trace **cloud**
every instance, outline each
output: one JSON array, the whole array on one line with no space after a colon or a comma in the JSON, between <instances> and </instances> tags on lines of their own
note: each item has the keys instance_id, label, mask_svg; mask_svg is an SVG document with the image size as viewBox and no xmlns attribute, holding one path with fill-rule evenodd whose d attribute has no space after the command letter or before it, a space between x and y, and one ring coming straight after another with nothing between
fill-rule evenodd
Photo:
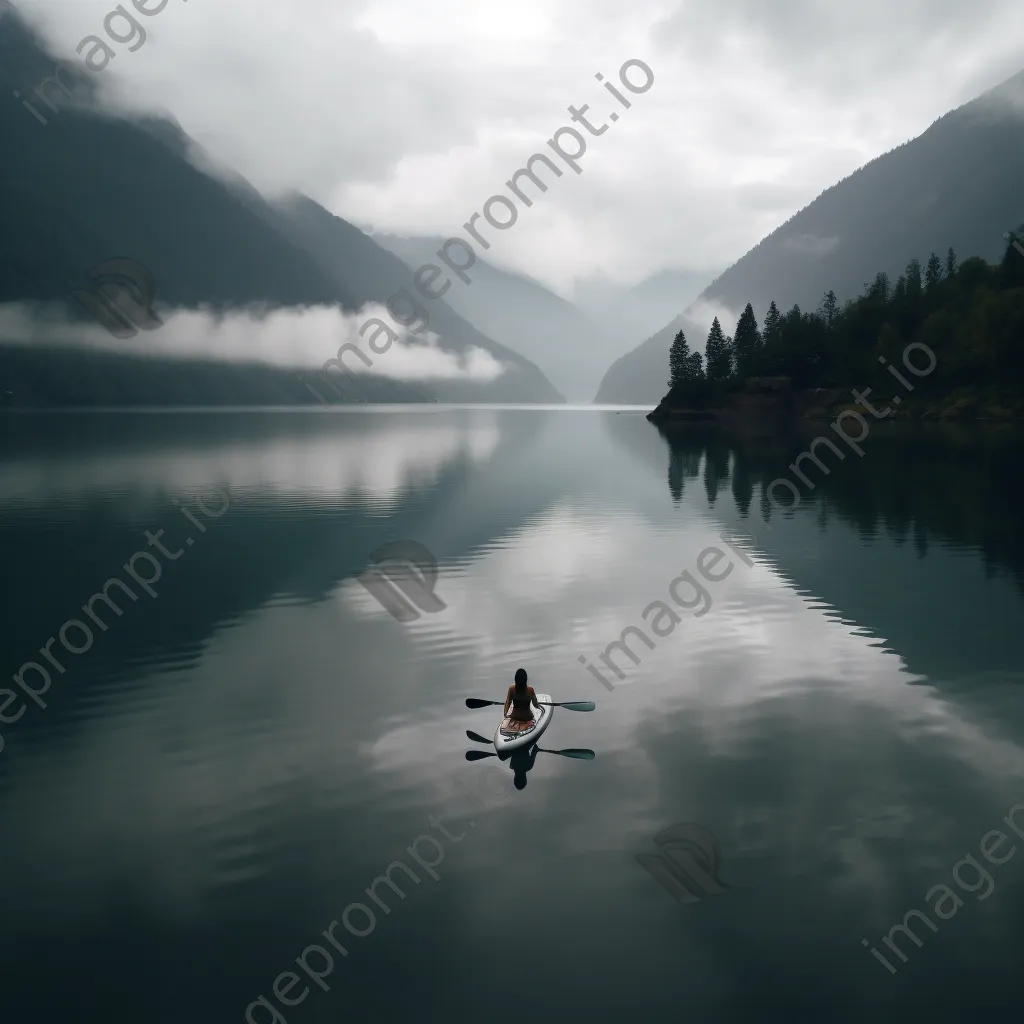
<instances>
[{"instance_id":1,"label":"cloud","mask_svg":"<svg viewBox=\"0 0 1024 1024\"><path fill-rule=\"evenodd\" d=\"M726 306L715 300L708 301L703 299L697 299L686 311L687 318L696 323L706 332L710 330L716 316L725 334L730 335L734 333L736 324L739 318L739 313L731 310ZM690 347L700 351L700 343L705 339L700 339L695 347L692 341Z\"/></svg>"},{"instance_id":2,"label":"cloud","mask_svg":"<svg viewBox=\"0 0 1024 1024\"><path fill-rule=\"evenodd\" d=\"M1024 72L1002 85L990 94L990 100L996 105L1004 109L1008 108L1020 115L1024 115Z\"/></svg>"},{"instance_id":3,"label":"cloud","mask_svg":"<svg viewBox=\"0 0 1024 1024\"><path fill-rule=\"evenodd\" d=\"M123 47L97 81L106 94L135 109L169 109L214 159L234 167L265 192L301 189L342 217L387 233L453 235L560 126L571 124L568 106L589 104L594 125L603 124L617 104L593 76L615 81L623 61L640 57L654 70L655 84L601 136L589 138L580 176L567 170L506 232L495 233L487 259L532 275L568 295L575 279L603 271L618 283L631 284L667 266L706 271L729 265L830 186L870 160L921 133L940 116L1021 70L1024 6L1017 0L864 0L858 4L821 0L638 0L628 5L606 0L519 0L513 9L469 0L437 0L427 7L412 0L302 0L301 13L273 0L225 0L203 4L174 1L147 23L148 41L133 54ZM112 0L44 1L24 7L66 52L101 26Z\"/></svg>"},{"instance_id":4,"label":"cloud","mask_svg":"<svg viewBox=\"0 0 1024 1024\"><path fill-rule=\"evenodd\" d=\"M919 78L926 67L942 67L959 75L976 72L983 64L981 53L1021 56L1016 41L996 39L1000 25L1020 23L1020 5L1014 0L976 0L968 5L959 0L906 0L895 6L887 0L861 0L857 3L838 3L833 0L777 0L769 5L756 0L723 0L713 5L684 0L659 25L658 37L666 47L707 58L749 61L783 81L811 83L819 96L824 89L839 96L850 88L863 97L875 81ZM972 98L976 90L972 88L962 98Z\"/></svg>"},{"instance_id":5,"label":"cloud","mask_svg":"<svg viewBox=\"0 0 1024 1024\"><path fill-rule=\"evenodd\" d=\"M262 363L285 368L319 368L345 344L357 345L372 363L368 366L350 352L344 362L354 373L368 372L398 380L463 380L481 382L494 380L504 372L504 366L487 351L472 346L462 353L441 349L436 335L428 332L421 341L405 333L384 352L371 351L358 330L370 317L392 323L383 305L371 304L349 315L335 307L266 310L253 307L223 315L204 310L160 311L163 327L125 339L115 338L99 325L67 321L64 311L56 306L38 310L22 304L0 305L0 339L10 343L49 346L89 347L126 354L205 359L213 361ZM366 338L377 338L368 330Z\"/></svg>"}]
</instances>

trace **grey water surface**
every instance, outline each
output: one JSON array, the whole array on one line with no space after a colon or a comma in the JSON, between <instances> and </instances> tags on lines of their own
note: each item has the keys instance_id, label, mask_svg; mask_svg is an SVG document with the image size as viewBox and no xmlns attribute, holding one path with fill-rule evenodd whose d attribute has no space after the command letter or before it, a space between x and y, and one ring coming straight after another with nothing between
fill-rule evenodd
<instances>
[{"instance_id":1,"label":"grey water surface","mask_svg":"<svg viewBox=\"0 0 1024 1024\"><path fill-rule=\"evenodd\" d=\"M832 461L791 511L770 507L764 493L812 438L656 430L639 410L415 407L332 411L12 413L0 420L0 538L4 569L0 775L2 1016L13 1024L400 1021L683 1019L714 1022L916 1020L960 1022L1016 1009L1024 939L1024 543L1020 534L1024 440L1014 428L876 425L858 455ZM499 709L467 710L466 697L500 698L520 665L540 693L597 703L593 714L556 710L541 749L592 748L592 762L540 752L531 766L467 759L469 729L490 737ZM382 545L414 541L437 559L436 605L396 618L361 581Z\"/></svg>"}]
</instances>

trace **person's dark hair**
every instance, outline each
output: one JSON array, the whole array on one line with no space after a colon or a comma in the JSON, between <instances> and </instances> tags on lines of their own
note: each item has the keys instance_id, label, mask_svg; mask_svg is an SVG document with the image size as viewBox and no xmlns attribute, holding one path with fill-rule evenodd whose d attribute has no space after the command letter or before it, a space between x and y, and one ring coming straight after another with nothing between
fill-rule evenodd
<instances>
[{"instance_id":1,"label":"person's dark hair","mask_svg":"<svg viewBox=\"0 0 1024 1024\"><path fill-rule=\"evenodd\" d=\"M525 692L527 684L527 672L522 668L520 668L516 671L514 679L516 692L521 694Z\"/></svg>"}]
</instances>

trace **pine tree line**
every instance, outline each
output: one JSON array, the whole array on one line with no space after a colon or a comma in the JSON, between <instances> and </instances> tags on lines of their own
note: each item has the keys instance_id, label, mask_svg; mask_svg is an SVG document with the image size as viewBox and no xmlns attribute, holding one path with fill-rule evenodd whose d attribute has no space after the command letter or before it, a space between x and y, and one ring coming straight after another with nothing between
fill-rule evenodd
<instances>
[{"instance_id":1,"label":"pine tree line","mask_svg":"<svg viewBox=\"0 0 1024 1024\"><path fill-rule=\"evenodd\" d=\"M704 357L691 351L683 331L678 332L670 349L670 387L677 398L690 400L724 393L750 377L787 376L796 388L835 387L868 383L878 378L880 361L900 362L904 348L915 341L929 345L939 362L928 383L933 388L988 387L1024 398L1024 256L1018 250L1024 227L1006 235L1008 242L1001 264L994 266L975 256L960 265L951 247L943 260L933 252L924 268L913 258L893 285L885 271L864 286L863 295L841 306L833 290L826 293L815 312L806 313L796 304L784 315L772 300L760 328L752 304L747 304L737 322L734 337L726 337L716 316L708 335Z\"/></svg>"}]
</instances>

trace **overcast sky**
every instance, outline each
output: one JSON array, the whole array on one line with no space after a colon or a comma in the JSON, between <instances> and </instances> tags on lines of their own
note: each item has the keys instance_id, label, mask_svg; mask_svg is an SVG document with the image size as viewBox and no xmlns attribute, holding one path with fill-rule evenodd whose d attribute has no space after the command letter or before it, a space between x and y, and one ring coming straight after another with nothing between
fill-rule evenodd
<instances>
[{"instance_id":1,"label":"overcast sky","mask_svg":"<svg viewBox=\"0 0 1024 1024\"><path fill-rule=\"evenodd\" d=\"M216 158L236 168L266 193L296 187L361 227L403 234L454 234L560 126L571 124L566 107L588 103L596 127L617 109L622 117L599 137L589 138L580 176L567 171L507 232L498 234L487 256L568 293L574 278L602 272L628 284L662 268L723 269L843 175L923 131L941 115L1024 68L1024 2L1011 0L514 0L171 0L159 14L143 20L148 38L134 53L114 42L117 57L95 78L130 102L167 110ZM66 53L101 26L114 0L22 0L18 6ZM596 72L617 83L619 66L633 57L645 61L655 74L654 86L624 111L595 79Z\"/></svg>"}]
</instances>

